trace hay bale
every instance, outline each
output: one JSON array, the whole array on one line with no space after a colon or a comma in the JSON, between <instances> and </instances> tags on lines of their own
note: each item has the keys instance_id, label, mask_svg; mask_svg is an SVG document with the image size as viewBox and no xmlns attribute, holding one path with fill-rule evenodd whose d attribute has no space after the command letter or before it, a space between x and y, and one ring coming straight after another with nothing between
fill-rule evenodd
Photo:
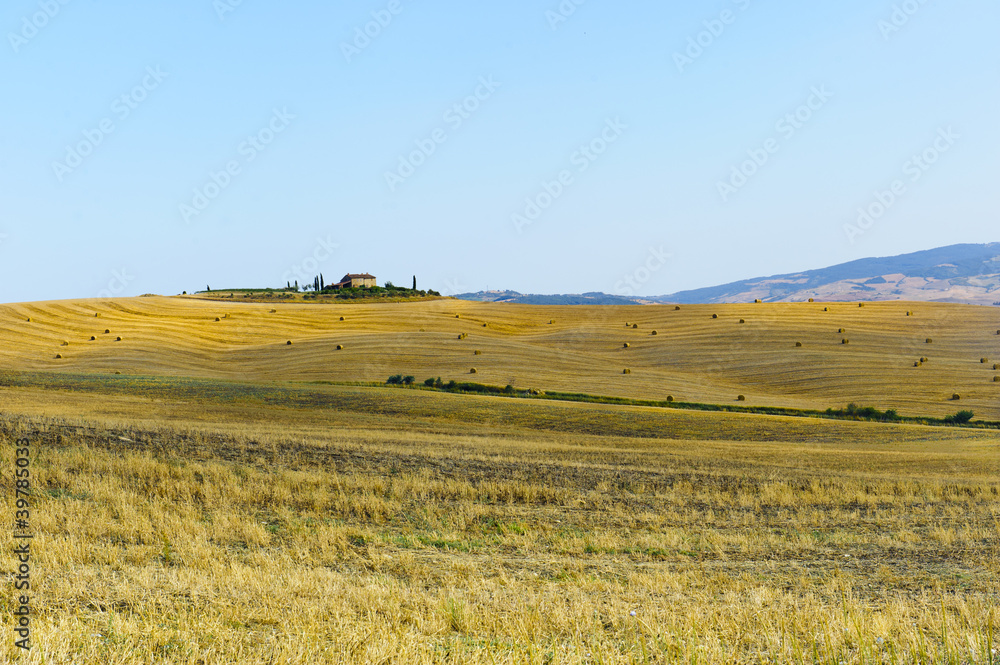
<instances>
[{"instance_id":1,"label":"hay bale","mask_svg":"<svg viewBox=\"0 0 1000 665\"><path fill-rule=\"evenodd\" d=\"M289 339L286 343L286 345L292 345L292 341L290 340Z\"/></svg>"},{"instance_id":2,"label":"hay bale","mask_svg":"<svg viewBox=\"0 0 1000 665\"><path fill-rule=\"evenodd\" d=\"M740 324L745 324L745 320L741 318L739 321Z\"/></svg>"},{"instance_id":3,"label":"hay bale","mask_svg":"<svg viewBox=\"0 0 1000 665\"><path fill-rule=\"evenodd\" d=\"M339 320L341 321L345 321L345 317L341 316Z\"/></svg>"},{"instance_id":4,"label":"hay bale","mask_svg":"<svg viewBox=\"0 0 1000 665\"><path fill-rule=\"evenodd\" d=\"M218 317L216 317L215 320L217 322L218 322L222 320Z\"/></svg>"},{"instance_id":5,"label":"hay bale","mask_svg":"<svg viewBox=\"0 0 1000 665\"><path fill-rule=\"evenodd\" d=\"M271 309L270 308L269 313L272 313L270 314L276 313L277 310L275 309Z\"/></svg>"},{"instance_id":6,"label":"hay bale","mask_svg":"<svg viewBox=\"0 0 1000 665\"><path fill-rule=\"evenodd\" d=\"M1000 382L1000 376L995 376L993 380L995 382Z\"/></svg>"},{"instance_id":7,"label":"hay bale","mask_svg":"<svg viewBox=\"0 0 1000 665\"><path fill-rule=\"evenodd\" d=\"M859 308L862 307L866 306L865 305L864 303L860 303L858 304Z\"/></svg>"},{"instance_id":8,"label":"hay bale","mask_svg":"<svg viewBox=\"0 0 1000 665\"><path fill-rule=\"evenodd\" d=\"M91 336L90 339L90 341L96 341L96 337L95 336Z\"/></svg>"},{"instance_id":9,"label":"hay bale","mask_svg":"<svg viewBox=\"0 0 1000 665\"><path fill-rule=\"evenodd\" d=\"M761 304L762 302L762 300L760 299L755 299L755 304Z\"/></svg>"},{"instance_id":10,"label":"hay bale","mask_svg":"<svg viewBox=\"0 0 1000 665\"><path fill-rule=\"evenodd\" d=\"M908 317L913 315L912 311L907 311L906 314Z\"/></svg>"},{"instance_id":11,"label":"hay bale","mask_svg":"<svg viewBox=\"0 0 1000 665\"><path fill-rule=\"evenodd\" d=\"M631 370L629 368L625 368L623 371L623 374L631 374Z\"/></svg>"},{"instance_id":12,"label":"hay bale","mask_svg":"<svg viewBox=\"0 0 1000 665\"><path fill-rule=\"evenodd\" d=\"M474 355L478 355L477 356L482 354L482 351L480 350L475 350L474 353Z\"/></svg>"},{"instance_id":13,"label":"hay bale","mask_svg":"<svg viewBox=\"0 0 1000 665\"><path fill-rule=\"evenodd\" d=\"M460 316L461 315L457 314L455 316L456 319L460 318Z\"/></svg>"},{"instance_id":14,"label":"hay bale","mask_svg":"<svg viewBox=\"0 0 1000 665\"><path fill-rule=\"evenodd\" d=\"M63 341L61 344L61 346L67 346L69 345L68 341Z\"/></svg>"},{"instance_id":15,"label":"hay bale","mask_svg":"<svg viewBox=\"0 0 1000 665\"><path fill-rule=\"evenodd\" d=\"M116 341L122 341L122 337L120 336L119 335L116 339Z\"/></svg>"},{"instance_id":16,"label":"hay bale","mask_svg":"<svg viewBox=\"0 0 1000 665\"><path fill-rule=\"evenodd\" d=\"M796 348L800 348L804 345L800 342L796 342L795 345Z\"/></svg>"},{"instance_id":17,"label":"hay bale","mask_svg":"<svg viewBox=\"0 0 1000 665\"><path fill-rule=\"evenodd\" d=\"M849 344L849 340L845 338L843 338L841 343L844 345L845 345Z\"/></svg>"},{"instance_id":18,"label":"hay bale","mask_svg":"<svg viewBox=\"0 0 1000 665\"><path fill-rule=\"evenodd\" d=\"M672 395L668 395L666 398L666 400L668 403L672 403L674 401L674 397Z\"/></svg>"},{"instance_id":19,"label":"hay bale","mask_svg":"<svg viewBox=\"0 0 1000 665\"><path fill-rule=\"evenodd\" d=\"M483 323L482 326L483 327L487 327L487 323Z\"/></svg>"},{"instance_id":20,"label":"hay bale","mask_svg":"<svg viewBox=\"0 0 1000 665\"><path fill-rule=\"evenodd\" d=\"M625 342L623 346L623 348L630 348L630 344L627 342Z\"/></svg>"},{"instance_id":21,"label":"hay bale","mask_svg":"<svg viewBox=\"0 0 1000 665\"><path fill-rule=\"evenodd\" d=\"M814 301L814 299L813 298L809 298L808 301L809 303L813 303Z\"/></svg>"},{"instance_id":22,"label":"hay bale","mask_svg":"<svg viewBox=\"0 0 1000 665\"><path fill-rule=\"evenodd\" d=\"M981 364L985 364L989 362L989 359L985 357L984 357L980 359Z\"/></svg>"},{"instance_id":23,"label":"hay bale","mask_svg":"<svg viewBox=\"0 0 1000 665\"><path fill-rule=\"evenodd\" d=\"M650 332L652 336L656 336L658 334L656 330L654 330Z\"/></svg>"},{"instance_id":24,"label":"hay bale","mask_svg":"<svg viewBox=\"0 0 1000 665\"><path fill-rule=\"evenodd\" d=\"M744 401L746 400L745 396L741 394L737 396L737 401Z\"/></svg>"},{"instance_id":25,"label":"hay bale","mask_svg":"<svg viewBox=\"0 0 1000 665\"><path fill-rule=\"evenodd\" d=\"M474 367L470 369L470 374L476 374L478 370L476 370L478 369Z\"/></svg>"},{"instance_id":26,"label":"hay bale","mask_svg":"<svg viewBox=\"0 0 1000 665\"><path fill-rule=\"evenodd\" d=\"M714 319L718 319L718 315L717 314L713 314L712 317Z\"/></svg>"},{"instance_id":27,"label":"hay bale","mask_svg":"<svg viewBox=\"0 0 1000 665\"><path fill-rule=\"evenodd\" d=\"M996 370L1000 370L1000 364L996 363L993 365L993 369Z\"/></svg>"},{"instance_id":28,"label":"hay bale","mask_svg":"<svg viewBox=\"0 0 1000 665\"><path fill-rule=\"evenodd\" d=\"M956 401L960 400L961 398L960 394L956 393L954 393L951 398L951 400Z\"/></svg>"},{"instance_id":29,"label":"hay bale","mask_svg":"<svg viewBox=\"0 0 1000 665\"><path fill-rule=\"evenodd\" d=\"M932 338L926 338L925 343L929 344L933 343L933 342Z\"/></svg>"},{"instance_id":30,"label":"hay bale","mask_svg":"<svg viewBox=\"0 0 1000 665\"><path fill-rule=\"evenodd\" d=\"M826 312L830 311L829 310L829 307L824 307L823 311Z\"/></svg>"},{"instance_id":31,"label":"hay bale","mask_svg":"<svg viewBox=\"0 0 1000 665\"><path fill-rule=\"evenodd\" d=\"M920 360L921 364L922 363L928 362L929 359L926 357L921 357Z\"/></svg>"},{"instance_id":32,"label":"hay bale","mask_svg":"<svg viewBox=\"0 0 1000 665\"><path fill-rule=\"evenodd\" d=\"M96 313L96 311L94 317L100 317L100 313Z\"/></svg>"},{"instance_id":33,"label":"hay bale","mask_svg":"<svg viewBox=\"0 0 1000 665\"><path fill-rule=\"evenodd\" d=\"M117 371L116 369L115 373L116 375L120 375L121 373L121 371Z\"/></svg>"},{"instance_id":34,"label":"hay bale","mask_svg":"<svg viewBox=\"0 0 1000 665\"><path fill-rule=\"evenodd\" d=\"M31 318L29 316L26 320L27 322L31 322ZM1000 331L997 332L1000 333Z\"/></svg>"},{"instance_id":35,"label":"hay bale","mask_svg":"<svg viewBox=\"0 0 1000 665\"><path fill-rule=\"evenodd\" d=\"M675 311L680 310L681 308L679 305L677 306L675 306ZM998 330L998 335L1000 335L1000 330Z\"/></svg>"},{"instance_id":36,"label":"hay bale","mask_svg":"<svg viewBox=\"0 0 1000 665\"><path fill-rule=\"evenodd\" d=\"M58 354L58 352L55 357L57 359L61 359L63 358L62 354Z\"/></svg>"},{"instance_id":37,"label":"hay bale","mask_svg":"<svg viewBox=\"0 0 1000 665\"><path fill-rule=\"evenodd\" d=\"M838 331L838 333L842 334L846 332L846 329L844 328L839 328Z\"/></svg>"},{"instance_id":38,"label":"hay bale","mask_svg":"<svg viewBox=\"0 0 1000 665\"><path fill-rule=\"evenodd\" d=\"M632 327L634 329L638 329L638 324L633 324Z\"/></svg>"},{"instance_id":39,"label":"hay bale","mask_svg":"<svg viewBox=\"0 0 1000 665\"><path fill-rule=\"evenodd\" d=\"M467 333L461 333L458 335L458 339L461 340L467 338Z\"/></svg>"},{"instance_id":40,"label":"hay bale","mask_svg":"<svg viewBox=\"0 0 1000 665\"><path fill-rule=\"evenodd\" d=\"M108 329L107 329L103 332L106 334L110 334L110 330Z\"/></svg>"},{"instance_id":41,"label":"hay bale","mask_svg":"<svg viewBox=\"0 0 1000 665\"><path fill-rule=\"evenodd\" d=\"M922 363L918 362L920 361L915 361L913 366L916 367L920 367Z\"/></svg>"},{"instance_id":42,"label":"hay bale","mask_svg":"<svg viewBox=\"0 0 1000 665\"><path fill-rule=\"evenodd\" d=\"M555 321L556 320L552 319L549 321L549 325L551 325L555 323Z\"/></svg>"},{"instance_id":43,"label":"hay bale","mask_svg":"<svg viewBox=\"0 0 1000 665\"><path fill-rule=\"evenodd\" d=\"M344 349L344 345L342 344L338 344L336 347L337 350L342 350Z\"/></svg>"}]
</instances>

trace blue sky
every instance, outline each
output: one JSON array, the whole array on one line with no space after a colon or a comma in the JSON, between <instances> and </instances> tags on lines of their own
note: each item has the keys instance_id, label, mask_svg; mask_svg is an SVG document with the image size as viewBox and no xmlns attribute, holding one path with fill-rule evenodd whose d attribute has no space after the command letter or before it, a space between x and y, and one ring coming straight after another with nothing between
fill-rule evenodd
<instances>
[{"instance_id":1,"label":"blue sky","mask_svg":"<svg viewBox=\"0 0 1000 665\"><path fill-rule=\"evenodd\" d=\"M9 0L0 11L0 82L0 302L283 285L290 278L369 271L380 279L453 293L490 287L540 293L597 291L650 295L955 243L996 241L1000 48L995 38L1000 6L986 0L775 4L752 0L681 3L556 0L463 3L402 0L270 3L253 0L179 0L139 3L120 0Z\"/></svg>"}]
</instances>

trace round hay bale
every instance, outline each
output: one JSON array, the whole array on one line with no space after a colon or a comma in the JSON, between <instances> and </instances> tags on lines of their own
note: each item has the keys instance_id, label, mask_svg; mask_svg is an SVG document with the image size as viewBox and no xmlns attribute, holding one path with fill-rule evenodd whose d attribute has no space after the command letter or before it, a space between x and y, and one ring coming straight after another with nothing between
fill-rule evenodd
<instances>
[{"instance_id":1,"label":"round hay bale","mask_svg":"<svg viewBox=\"0 0 1000 665\"><path fill-rule=\"evenodd\" d=\"M342 344L338 344L336 347L337 350L342 350L344 349L344 345Z\"/></svg>"},{"instance_id":2,"label":"round hay bale","mask_svg":"<svg viewBox=\"0 0 1000 665\"><path fill-rule=\"evenodd\" d=\"M338 319L341 321L345 321L345 317L342 316Z\"/></svg>"},{"instance_id":3,"label":"round hay bale","mask_svg":"<svg viewBox=\"0 0 1000 665\"><path fill-rule=\"evenodd\" d=\"M838 333L842 334L846 332L846 329L844 328L839 328L838 331Z\"/></svg>"},{"instance_id":4,"label":"round hay bale","mask_svg":"<svg viewBox=\"0 0 1000 665\"><path fill-rule=\"evenodd\" d=\"M658 335L657 331L656 330L652 330L654 331L651 331L651 335L654 336Z\"/></svg>"},{"instance_id":5,"label":"round hay bale","mask_svg":"<svg viewBox=\"0 0 1000 665\"><path fill-rule=\"evenodd\" d=\"M956 401L960 400L961 398L960 394L956 393L954 393L951 398L951 400Z\"/></svg>"},{"instance_id":6,"label":"round hay bale","mask_svg":"<svg viewBox=\"0 0 1000 665\"><path fill-rule=\"evenodd\" d=\"M813 298L809 298L808 301L809 303L813 303L814 301L814 299Z\"/></svg>"},{"instance_id":7,"label":"round hay bale","mask_svg":"<svg viewBox=\"0 0 1000 665\"><path fill-rule=\"evenodd\" d=\"M762 300L760 299L755 299L755 304L761 304L762 302Z\"/></svg>"},{"instance_id":8,"label":"round hay bale","mask_svg":"<svg viewBox=\"0 0 1000 665\"><path fill-rule=\"evenodd\" d=\"M718 315L717 314L713 314L712 317L714 319L718 319Z\"/></svg>"},{"instance_id":9,"label":"round hay bale","mask_svg":"<svg viewBox=\"0 0 1000 665\"><path fill-rule=\"evenodd\" d=\"M796 342L795 345L796 348L800 348L804 345L800 342Z\"/></svg>"},{"instance_id":10,"label":"round hay bale","mask_svg":"<svg viewBox=\"0 0 1000 665\"><path fill-rule=\"evenodd\" d=\"M277 310L275 309L271 309L270 308L269 313L272 313L270 314L276 313Z\"/></svg>"},{"instance_id":11,"label":"round hay bale","mask_svg":"<svg viewBox=\"0 0 1000 665\"><path fill-rule=\"evenodd\" d=\"M746 323L744 319L741 318L739 321L740 324L744 324Z\"/></svg>"},{"instance_id":12,"label":"round hay bale","mask_svg":"<svg viewBox=\"0 0 1000 665\"><path fill-rule=\"evenodd\" d=\"M91 336L90 339L90 341L96 341L96 337L95 336Z\"/></svg>"},{"instance_id":13,"label":"round hay bale","mask_svg":"<svg viewBox=\"0 0 1000 665\"><path fill-rule=\"evenodd\" d=\"M58 354L58 352L55 357L57 359L61 359L63 358L62 354Z\"/></svg>"},{"instance_id":14,"label":"round hay bale","mask_svg":"<svg viewBox=\"0 0 1000 665\"><path fill-rule=\"evenodd\" d=\"M103 332L106 334L110 334L110 330L108 329L107 329Z\"/></svg>"},{"instance_id":15,"label":"round hay bale","mask_svg":"<svg viewBox=\"0 0 1000 665\"><path fill-rule=\"evenodd\" d=\"M679 310L682 308L679 306L675 306L675 311ZM1000 330L998 330L998 335L1000 335Z\"/></svg>"},{"instance_id":16,"label":"round hay bale","mask_svg":"<svg viewBox=\"0 0 1000 665\"><path fill-rule=\"evenodd\" d=\"M913 315L912 311L907 311L906 314L908 317Z\"/></svg>"},{"instance_id":17,"label":"round hay bale","mask_svg":"<svg viewBox=\"0 0 1000 665\"><path fill-rule=\"evenodd\" d=\"M483 323L482 326L483 327L487 327L487 323Z\"/></svg>"},{"instance_id":18,"label":"round hay bale","mask_svg":"<svg viewBox=\"0 0 1000 665\"><path fill-rule=\"evenodd\" d=\"M932 338L926 338L925 343L929 344L933 343L933 342Z\"/></svg>"},{"instance_id":19,"label":"round hay bale","mask_svg":"<svg viewBox=\"0 0 1000 665\"><path fill-rule=\"evenodd\" d=\"M631 374L631 370L629 368L625 368L623 371L623 374Z\"/></svg>"},{"instance_id":20,"label":"round hay bale","mask_svg":"<svg viewBox=\"0 0 1000 665\"><path fill-rule=\"evenodd\" d=\"M858 304L859 308L862 307L866 306L865 305L864 303L860 303Z\"/></svg>"},{"instance_id":21,"label":"round hay bale","mask_svg":"<svg viewBox=\"0 0 1000 665\"><path fill-rule=\"evenodd\" d=\"M120 375L121 373L121 371L117 371L116 369L115 373L116 375Z\"/></svg>"},{"instance_id":22,"label":"round hay bale","mask_svg":"<svg viewBox=\"0 0 1000 665\"><path fill-rule=\"evenodd\" d=\"M824 307L823 311L826 312L830 311L829 310L829 307Z\"/></svg>"},{"instance_id":23,"label":"round hay bale","mask_svg":"<svg viewBox=\"0 0 1000 665\"><path fill-rule=\"evenodd\" d=\"M216 317L215 320L217 322L221 321L221 318L220 317Z\"/></svg>"},{"instance_id":24,"label":"round hay bale","mask_svg":"<svg viewBox=\"0 0 1000 665\"><path fill-rule=\"evenodd\" d=\"M286 345L292 345L292 341L290 340L289 339L286 343Z\"/></svg>"},{"instance_id":25,"label":"round hay bale","mask_svg":"<svg viewBox=\"0 0 1000 665\"><path fill-rule=\"evenodd\" d=\"M916 367L920 367L922 363L918 362L920 361L915 361L913 366Z\"/></svg>"},{"instance_id":26,"label":"round hay bale","mask_svg":"<svg viewBox=\"0 0 1000 665\"><path fill-rule=\"evenodd\" d=\"M631 343L625 342L623 346L623 348L630 348L630 344Z\"/></svg>"},{"instance_id":27,"label":"round hay bale","mask_svg":"<svg viewBox=\"0 0 1000 665\"><path fill-rule=\"evenodd\" d=\"M474 353L474 355L478 355L477 356L482 354L482 351L480 350L475 350Z\"/></svg>"},{"instance_id":28,"label":"round hay bale","mask_svg":"<svg viewBox=\"0 0 1000 665\"><path fill-rule=\"evenodd\" d=\"M67 346L69 345L68 341L63 341L61 344L61 346Z\"/></svg>"},{"instance_id":29,"label":"round hay bale","mask_svg":"<svg viewBox=\"0 0 1000 665\"><path fill-rule=\"evenodd\" d=\"M993 369L996 370L1000 370L1000 363L996 363L993 365Z\"/></svg>"},{"instance_id":30,"label":"round hay bale","mask_svg":"<svg viewBox=\"0 0 1000 665\"><path fill-rule=\"evenodd\" d=\"M26 320L27 322L31 322L31 318L29 316ZM1000 333L1000 331L997 332Z\"/></svg>"},{"instance_id":31,"label":"round hay bale","mask_svg":"<svg viewBox=\"0 0 1000 665\"><path fill-rule=\"evenodd\" d=\"M638 324L633 324L632 327L634 329L638 329Z\"/></svg>"},{"instance_id":32,"label":"round hay bale","mask_svg":"<svg viewBox=\"0 0 1000 665\"><path fill-rule=\"evenodd\" d=\"M844 345L845 345L849 344L849 340L845 338L843 338L841 343Z\"/></svg>"},{"instance_id":33,"label":"round hay bale","mask_svg":"<svg viewBox=\"0 0 1000 665\"><path fill-rule=\"evenodd\" d=\"M674 401L674 397L672 395L668 395L666 398L666 400L668 403L672 403Z\"/></svg>"},{"instance_id":34,"label":"round hay bale","mask_svg":"<svg viewBox=\"0 0 1000 665\"><path fill-rule=\"evenodd\" d=\"M745 396L741 394L737 396L737 401L744 401L746 400Z\"/></svg>"},{"instance_id":35,"label":"round hay bale","mask_svg":"<svg viewBox=\"0 0 1000 665\"><path fill-rule=\"evenodd\" d=\"M122 337L120 336L119 335L116 339L116 341L122 341Z\"/></svg>"},{"instance_id":36,"label":"round hay bale","mask_svg":"<svg viewBox=\"0 0 1000 665\"><path fill-rule=\"evenodd\" d=\"M554 318L553 320L552 318L549 322L550 325L554 324L555 322Z\"/></svg>"},{"instance_id":37,"label":"round hay bale","mask_svg":"<svg viewBox=\"0 0 1000 665\"><path fill-rule=\"evenodd\" d=\"M478 369L474 367L470 369L470 374L476 374L478 370L476 370Z\"/></svg>"},{"instance_id":38,"label":"round hay bale","mask_svg":"<svg viewBox=\"0 0 1000 665\"><path fill-rule=\"evenodd\" d=\"M460 316L461 315L457 314L455 316L456 319L460 318Z\"/></svg>"},{"instance_id":39,"label":"round hay bale","mask_svg":"<svg viewBox=\"0 0 1000 665\"><path fill-rule=\"evenodd\" d=\"M980 359L981 364L985 364L989 362L989 359L985 357L984 357Z\"/></svg>"},{"instance_id":40,"label":"round hay bale","mask_svg":"<svg viewBox=\"0 0 1000 665\"><path fill-rule=\"evenodd\" d=\"M1000 382L1000 376L995 376L993 380L995 382Z\"/></svg>"},{"instance_id":41,"label":"round hay bale","mask_svg":"<svg viewBox=\"0 0 1000 665\"><path fill-rule=\"evenodd\" d=\"M926 357L921 357L920 360L921 363L928 362L929 359Z\"/></svg>"}]
</instances>

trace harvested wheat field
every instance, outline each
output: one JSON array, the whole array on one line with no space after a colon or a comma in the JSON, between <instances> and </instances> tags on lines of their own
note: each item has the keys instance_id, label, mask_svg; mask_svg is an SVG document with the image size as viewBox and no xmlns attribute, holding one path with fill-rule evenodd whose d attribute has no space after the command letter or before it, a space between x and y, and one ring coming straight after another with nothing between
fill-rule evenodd
<instances>
[{"instance_id":1,"label":"harvested wheat field","mask_svg":"<svg viewBox=\"0 0 1000 665\"><path fill-rule=\"evenodd\" d=\"M188 298L144 298L0 306L0 466L13 471L18 439L30 441L33 651L18 654L11 620L16 564L7 556L0 660L33 663L997 663L1000 655L1000 430L751 414L454 393L423 389L424 378L465 381L474 366L482 384L630 398L728 404L745 394L745 404L821 410L851 401L914 416L940 416L969 408L978 420L1000 420L992 359L1000 356L996 309L950 305L853 303L660 307L538 307L439 301L375 305L229 304ZM369 385L395 374L415 376L414 386ZM13 517L16 497L8 479L3 508ZM16 543L7 529L0 538L9 553Z\"/></svg>"}]
</instances>

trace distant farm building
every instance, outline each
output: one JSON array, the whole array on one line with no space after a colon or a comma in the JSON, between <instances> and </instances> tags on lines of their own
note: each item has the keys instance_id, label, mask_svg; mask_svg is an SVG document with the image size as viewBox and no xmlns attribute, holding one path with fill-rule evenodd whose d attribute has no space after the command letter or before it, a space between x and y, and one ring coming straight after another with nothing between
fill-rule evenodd
<instances>
[{"instance_id":1,"label":"distant farm building","mask_svg":"<svg viewBox=\"0 0 1000 665\"><path fill-rule=\"evenodd\" d=\"M368 273L356 274L352 274L348 273L339 282L333 285L333 288L342 289L340 288L365 287L372 287L376 286L376 277Z\"/></svg>"}]
</instances>

